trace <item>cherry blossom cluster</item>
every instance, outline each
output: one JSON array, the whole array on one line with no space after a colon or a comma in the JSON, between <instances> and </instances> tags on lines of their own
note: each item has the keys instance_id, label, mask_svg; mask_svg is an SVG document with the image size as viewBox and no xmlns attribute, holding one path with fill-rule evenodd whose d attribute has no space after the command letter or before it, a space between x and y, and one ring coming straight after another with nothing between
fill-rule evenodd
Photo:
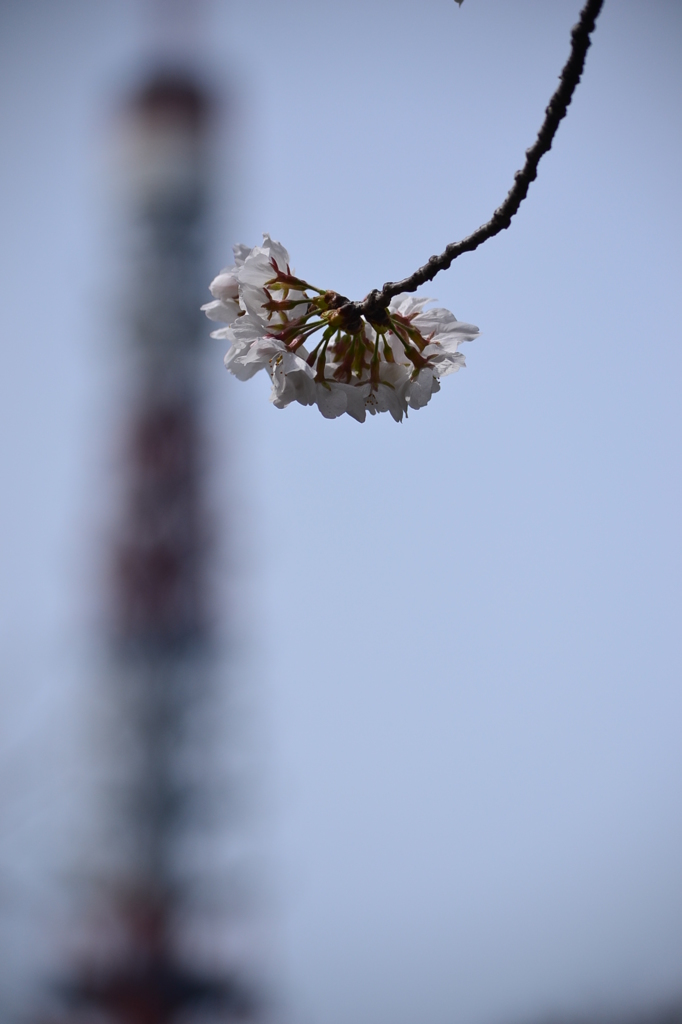
<instances>
[{"instance_id":1,"label":"cherry blossom cluster","mask_svg":"<svg viewBox=\"0 0 682 1024\"><path fill-rule=\"evenodd\" d=\"M346 414L363 423L368 413L388 412L400 422L410 409L421 409L440 388L439 379L458 370L465 362L458 346L479 336L477 327L458 321L448 309L424 307L432 300L406 293L395 296L388 307L361 317L345 297L315 287L293 274L287 249L266 234L261 247L234 246L235 264L222 270L209 287L214 300L201 307L210 319L228 325L212 332L212 337L230 342L224 365L240 380L246 380L264 368L272 380L271 402L280 409L295 401L305 405L316 405L326 419Z\"/></svg>"}]
</instances>

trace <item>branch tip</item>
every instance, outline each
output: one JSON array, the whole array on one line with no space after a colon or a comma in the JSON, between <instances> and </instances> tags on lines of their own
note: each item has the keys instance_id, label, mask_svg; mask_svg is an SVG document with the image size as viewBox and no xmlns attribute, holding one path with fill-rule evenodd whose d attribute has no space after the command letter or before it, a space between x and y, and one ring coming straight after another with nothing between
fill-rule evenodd
<instances>
[{"instance_id":1,"label":"branch tip","mask_svg":"<svg viewBox=\"0 0 682 1024\"><path fill-rule=\"evenodd\" d=\"M530 183L537 178L537 167L542 156L550 150L560 122L565 116L583 72L587 52L591 44L590 37L595 28L596 21L605 0L586 0L578 21L571 31L571 52L559 77L559 84L545 111L545 117L534 144L526 150L525 166L514 174L514 184L501 206L496 209L491 219L461 241L449 244L442 254L431 256L425 264L407 278L397 282L388 282L380 289L373 289L362 302L347 304L360 316L387 306L396 294L415 291L420 285L432 280L442 269L447 269L461 253L473 251L484 242L509 227L522 202L526 198Z\"/></svg>"}]
</instances>

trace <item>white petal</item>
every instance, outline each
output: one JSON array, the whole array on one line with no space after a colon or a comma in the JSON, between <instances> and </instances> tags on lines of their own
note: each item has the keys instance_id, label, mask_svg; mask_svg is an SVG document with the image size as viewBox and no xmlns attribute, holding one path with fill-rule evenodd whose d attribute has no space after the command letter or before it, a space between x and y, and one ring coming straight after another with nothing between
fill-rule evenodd
<instances>
[{"instance_id":1,"label":"white petal","mask_svg":"<svg viewBox=\"0 0 682 1024\"><path fill-rule=\"evenodd\" d=\"M407 410L406 404L401 399L394 389L385 384L380 383L377 387L372 389L366 401L366 408L372 414L388 411L397 422L402 421L403 417Z\"/></svg>"},{"instance_id":2,"label":"white petal","mask_svg":"<svg viewBox=\"0 0 682 1024\"><path fill-rule=\"evenodd\" d=\"M315 404L315 386L312 377L301 371L285 374L277 370L272 377L273 385L270 400L277 408L283 408L295 400L304 405Z\"/></svg>"},{"instance_id":3,"label":"white petal","mask_svg":"<svg viewBox=\"0 0 682 1024\"><path fill-rule=\"evenodd\" d=\"M225 329L227 332L226 336L235 341L239 341L251 343L267 335L267 327L263 323L261 319L246 313L235 321Z\"/></svg>"},{"instance_id":4,"label":"white petal","mask_svg":"<svg viewBox=\"0 0 682 1024\"><path fill-rule=\"evenodd\" d=\"M287 353L283 344L275 339L267 338L259 338L252 343L244 356L242 361L246 364L256 362L263 366L265 366L273 360L278 358L281 360Z\"/></svg>"},{"instance_id":5,"label":"white petal","mask_svg":"<svg viewBox=\"0 0 682 1024\"><path fill-rule=\"evenodd\" d=\"M434 300L428 297L417 296L412 293L400 293L392 299L389 305L389 311L398 313L403 316L408 316L421 311L426 304Z\"/></svg>"},{"instance_id":6,"label":"white petal","mask_svg":"<svg viewBox=\"0 0 682 1024\"><path fill-rule=\"evenodd\" d=\"M346 413L359 422L364 423L366 418L366 400L369 394L370 384L360 386L342 385L346 391L346 398L347 402Z\"/></svg>"},{"instance_id":7,"label":"white petal","mask_svg":"<svg viewBox=\"0 0 682 1024\"><path fill-rule=\"evenodd\" d=\"M229 324L236 320L242 311L238 303L232 299L223 300L218 299L201 306L201 310L205 312L207 317L214 321L224 322Z\"/></svg>"},{"instance_id":8,"label":"white petal","mask_svg":"<svg viewBox=\"0 0 682 1024\"><path fill-rule=\"evenodd\" d=\"M480 332L474 325L459 321L455 317L448 309L433 309L420 314L414 318L413 323L426 338L433 333L433 341L440 341L445 337L457 338L458 343L471 340L479 336Z\"/></svg>"},{"instance_id":9,"label":"white petal","mask_svg":"<svg viewBox=\"0 0 682 1024\"><path fill-rule=\"evenodd\" d=\"M241 243L238 243L233 246L233 250L235 257L235 264L237 268L241 266L254 249Z\"/></svg>"},{"instance_id":10,"label":"white petal","mask_svg":"<svg viewBox=\"0 0 682 1024\"><path fill-rule=\"evenodd\" d=\"M405 354L405 348L399 337L392 332L388 332L385 338L385 342L390 348L394 358L398 364L407 363L408 361Z\"/></svg>"},{"instance_id":11,"label":"white petal","mask_svg":"<svg viewBox=\"0 0 682 1024\"><path fill-rule=\"evenodd\" d=\"M264 322L268 322L268 317L271 315L269 311L265 309L263 305L268 299L263 287L246 284L242 284L240 288L240 299L248 313Z\"/></svg>"},{"instance_id":12,"label":"white petal","mask_svg":"<svg viewBox=\"0 0 682 1024\"><path fill-rule=\"evenodd\" d=\"M390 385L397 394L402 398L406 387L410 381L413 368L413 363L380 363L380 378L383 383Z\"/></svg>"},{"instance_id":13,"label":"white petal","mask_svg":"<svg viewBox=\"0 0 682 1024\"><path fill-rule=\"evenodd\" d=\"M260 358L252 357L251 352L254 345L263 340L264 329L262 323L257 319L245 314L233 324L219 331L213 332L213 336L220 336L231 341L232 345L225 358L225 365L232 373L240 379L248 379L261 369L267 366L268 354Z\"/></svg>"},{"instance_id":14,"label":"white petal","mask_svg":"<svg viewBox=\"0 0 682 1024\"><path fill-rule=\"evenodd\" d=\"M234 266L222 270L213 280L209 286L209 289L214 298L224 300L238 298L238 283L236 275L236 267Z\"/></svg>"},{"instance_id":15,"label":"white petal","mask_svg":"<svg viewBox=\"0 0 682 1024\"><path fill-rule=\"evenodd\" d=\"M281 243L272 240L269 234L263 233L263 249L267 250L270 258L273 258L282 272L286 272L290 261L290 257L288 252Z\"/></svg>"},{"instance_id":16,"label":"white petal","mask_svg":"<svg viewBox=\"0 0 682 1024\"><path fill-rule=\"evenodd\" d=\"M225 367L235 376L240 380L247 380L254 376L258 371L264 368L264 364L259 364L255 362L246 365L240 357L244 354L243 350L243 346L233 345L227 353L224 359Z\"/></svg>"},{"instance_id":17,"label":"white petal","mask_svg":"<svg viewBox=\"0 0 682 1024\"><path fill-rule=\"evenodd\" d=\"M426 367L421 369L416 379L411 380L407 386L405 394L406 400L409 406L414 409L418 409L424 407L430 400L432 394L439 390L439 383L431 368Z\"/></svg>"},{"instance_id":18,"label":"white petal","mask_svg":"<svg viewBox=\"0 0 682 1024\"><path fill-rule=\"evenodd\" d=\"M326 418L332 419L340 416L346 411L347 405L347 397L343 387L335 382L331 382L327 385L316 381L316 403L322 415Z\"/></svg>"},{"instance_id":19,"label":"white petal","mask_svg":"<svg viewBox=\"0 0 682 1024\"><path fill-rule=\"evenodd\" d=\"M264 250L256 249L253 254L249 256L238 272L241 302L249 312L266 320L274 315L263 308L263 304L268 300L265 289L273 280L276 276L276 271L268 255ZM276 318L277 323L280 318Z\"/></svg>"},{"instance_id":20,"label":"white petal","mask_svg":"<svg viewBox=\"0 0 682 1024\"><path fill-rule=\"evenodd\" d=\"M434 372L438 377L442 377L458 371L458 370L466 365L464 355L456 351L448 351L439 345L429 345L424 351L424 356L430 360L434 365Z\"/></svg>"}]
</instances>

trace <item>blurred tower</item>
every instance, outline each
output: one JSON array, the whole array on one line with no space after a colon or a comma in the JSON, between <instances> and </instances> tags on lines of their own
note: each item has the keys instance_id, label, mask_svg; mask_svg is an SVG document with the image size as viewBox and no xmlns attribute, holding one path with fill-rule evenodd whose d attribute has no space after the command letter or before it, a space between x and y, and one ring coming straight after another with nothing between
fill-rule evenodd
<instances>
[{"instance_id":1,"label":"blurred tower","mask_svg":"<svg viewBox=\"0 0 682 1024\"><path fill-rule=\"evenodd\" d=\"M133 97L126 116L128 194L134 242L128 289L133 349L127 451L123 480L124 513L114 561L113 600L114 636L113 677L128 739L118 830L123 866L113 883L109 922L73 979L62 987L70 1020L108 1020L130 1024L163 1024L177 1020L251 1021L257 1018L256 1002L238 967L207 969L187 955L182 933L191 900L182 851L203 794L191 771L192 727L198 707L211 699L212 650L206 569L207 543L203 486L205 461L201 407L201 355L206 323L199 309L206 290L207 136L211 103L203 87L189 73L165 72L152 76Z\"/></svg>"}]
</instances>

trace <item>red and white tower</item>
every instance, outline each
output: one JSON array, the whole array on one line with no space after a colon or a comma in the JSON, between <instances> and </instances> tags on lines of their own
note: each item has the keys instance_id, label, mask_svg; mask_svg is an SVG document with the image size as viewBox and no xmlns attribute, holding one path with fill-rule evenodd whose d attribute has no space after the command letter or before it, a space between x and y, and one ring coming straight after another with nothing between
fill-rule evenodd
<instances>
[{"instance_id":1,"label":"red and white tower","mask_svg":"<svg viewBox=\"0 0 682 1024\"><path fill-rule=\"evenodd\" d=\"M110 810L116 822L119 868L110 882L108 923L69 980L60 985L63 1010L58 1020L104 1020L129 1024L168 1024L177 1020L254 1021L260 1017L260 1002L240 962L204 963L190 952L183 930L191 917L192 883L183 854L202 803L201 785L192 769L202 752L196 722L212 698L214 672L207 562L205 425L203 421L201 371L206 322L199 308L205 297L207 279L208 144L212 101L198 78L167 59L162 70L150 75L130 98L125 114L126 157L124 164L130 233L127 309L130 367L120 526L112 563L112 679L127 739L117 800Z\"/></svg>"}]
</instances>

